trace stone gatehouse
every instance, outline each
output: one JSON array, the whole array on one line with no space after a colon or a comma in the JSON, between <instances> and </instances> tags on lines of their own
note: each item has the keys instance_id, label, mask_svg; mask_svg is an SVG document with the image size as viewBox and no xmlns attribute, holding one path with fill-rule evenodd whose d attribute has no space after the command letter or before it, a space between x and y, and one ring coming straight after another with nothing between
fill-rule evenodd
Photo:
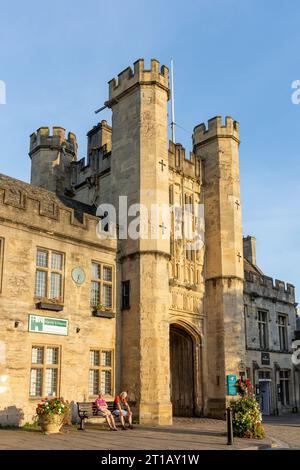
<instances>
[{"instance_id":1,"label":"stone gatehouse","mask_svg":"<svg viewBox=\"0 0 300 470\"><path fill-rule=\"evenodd\" d=\"M195 127L193 134L193 150L188 156L181 144L168 141L167 107L170 94L168 68L153 60L149 69L144 68L144 61L140 59L109 82L109 95L106 104L112 111L112 123L102 121L88 131L87 158L78 159L76 137L62 128L41 127L30 136L31 184L2 175L0 179L0 234L1 260L0 307L0 423L5 424L31 422L37 402L44 396L61 396L72 401L93 400L100 389L109 400L121 389L127 390L135 412L143 424L171 424L173 416L203 416L223 417L228 398L227 375L243 376L252 373L254 363L261 365L249 346L249 338L245 329L245 305L249 305L249 278L244 279L243 244L239 167L239 125L229 116L224 121L218 116ZM138 214L130 210L140 204L150 214L153 205L185 207L183 213L159 214L154 224L152 220L142 228L148 235L155 230L156 237L126 237L128 227L122 217L120 196L125 197L129 208L128 225ZM201 229L203 243L195 249L184 229L178 237L178 228L188 223ZM294 291L291 285L284 311L294 323L296 316ZM96 210L103 203L112 205L116 209L117 222L105 221L106 215ZM112 227L117 237L99 236L99 232L110 232ZM203 208L202 216L195 210L199 205ZM298 373L290 363L291 374ZM246 315L256 315L253 308Z\"/></svg>"}]
</instances>

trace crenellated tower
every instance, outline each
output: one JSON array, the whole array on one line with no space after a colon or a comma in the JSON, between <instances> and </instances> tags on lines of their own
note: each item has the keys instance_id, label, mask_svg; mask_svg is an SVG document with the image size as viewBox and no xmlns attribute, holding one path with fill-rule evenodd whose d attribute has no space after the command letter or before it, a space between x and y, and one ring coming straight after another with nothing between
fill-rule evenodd
<instances>
[{"instance_id":1,"label":"crenellated tower","mask_svg":"<svg viewBox=\"0 0 300 470\"><path fill-rule=\"evenodd\" d=\"M119 281L130 281L131 293L131 302L130 309L122 311L122 375L121 380L122 388L130 391L130 397L138 403L136 407L141 424L170 424L172 420L172 409L170 401L169 320L169 282L168 265L170 257L169 238L164 237L164 228L168 229L168 221L160 214L156 224L148 223L144 230L148 233L143 239L126 238L124 222L119 222L119 234L121 238L118 242L120 266ZM134 204L142 204L150 216L152 203L168 207L169 201L168 141L167 130L167 104L169 96L168 68L164 66L160 67L158 61L153 59L149 70L144 69L144 61L140 59L134 63L134 70L129 67L109 82L109 100L107 104L112 110L112 130L111 195L112 201L121 217L124 212L119 206L119 196L126 196L128 207L132 208ZM138 209L136 215L130 214L128 219L129 225L138 213Z\"/></svg>"},{"instance_id":2,"label":"crenellated tower","mask_svg":"<svg viewBox=\"0 0 300 470\"><path fill-rule=\"evenodd\" d=\"M29 155L31 159L31 184L35 185L59 194L64 194L65 189L70 187L71 169L71 163L77 160L77 146L75 134L69 132L67 138L65 134L65 129L58 127L53 127L52 136L48 127L42 127L30 136L30 148Z\"/></svg>"},{"instance_id":3,"label":"crenellated tower","mask_svg":"<svg viewBox=\"0 0 300 470\"><path fill-rule=\"evenodd\" d=\"M239 140L238 123L230 117L226 117L225 126L220 116L208 120L208 127L203 123L195 127L193 136L194 152L202 159L204 168L205 241L206 245L205 274L205 307L207 318L208 376L210 377L206 407L209 415L224 417L226 403L226 377L229 373L238 375L243 372L245 355L245 341L243 311L243 246L240 192L239 161L238 154Z\"/></svg>"}]
</instances>

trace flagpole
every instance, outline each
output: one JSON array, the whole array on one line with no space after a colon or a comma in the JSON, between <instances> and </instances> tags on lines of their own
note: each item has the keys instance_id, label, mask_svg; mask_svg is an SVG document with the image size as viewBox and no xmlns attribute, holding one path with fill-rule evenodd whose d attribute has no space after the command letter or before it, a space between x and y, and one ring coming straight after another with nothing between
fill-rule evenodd
<instances>
[{"instance_id":1,"label":"flagpole","mask_svg":"<svg viewBox=\"0 0 300 470\"><path fill-rule=\"evenodd\" d=\"M173 71L174 69L173 58L171 58L171 133L172 137L171 138L173 143L175 143L175 116L174 97L174 80Z\"/></svg>"}]
</instances>

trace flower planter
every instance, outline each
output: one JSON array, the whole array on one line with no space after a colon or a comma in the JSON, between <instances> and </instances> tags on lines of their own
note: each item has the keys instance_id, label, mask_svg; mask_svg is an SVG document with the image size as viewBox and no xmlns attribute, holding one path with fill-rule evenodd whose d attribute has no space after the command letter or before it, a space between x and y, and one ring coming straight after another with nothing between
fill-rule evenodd
<instances>
[{"instance_id":1,"label":"flower planter","mask_svg":"<svg viewBox=\"0 0 300 470\"><path fill-rule=\"evenodd\" d=\"M93 316L97 317L110 318L115 318L115 313L109 310L102 310L94 309L92 312Z\"/></svg>"},{"instance_id":2,"label":"flower planter","mask_svg":"<svg viewBox=\"0 0 300 470\"><path fill-rule=\"evenodd\" d=\"M41 427L43 432L47 434L52 434L59 433L64 421L64 415L54 414L56 415L51 415L39 416L39 421L38 419L39 424Z\"/></svg>"},{"instance_id":3,"label":"flower planter","mask_svg":"<svg viewBox=\"0 0 300 470\"><path fill-rule=\"evenodd\" d=\"M36 308L38 309L56 311L62 311L64 307L62 304L46 302L39 302L36 304Z\"/></svg>"}]
</instances>

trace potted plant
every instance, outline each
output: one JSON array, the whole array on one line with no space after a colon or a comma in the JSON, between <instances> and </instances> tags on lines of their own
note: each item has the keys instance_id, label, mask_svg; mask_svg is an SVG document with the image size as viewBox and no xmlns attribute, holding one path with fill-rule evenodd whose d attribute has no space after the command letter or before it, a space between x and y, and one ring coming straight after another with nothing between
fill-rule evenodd
<instances>
[{"instance_id":1,"label":"potted plant","mask_svg":"<svg viewBox=\"0 0 300 470\"><path fill-rule=\"evenodd\" d=\"M244 379L239 379L238 381L237 379L236 385L237 393L241 396L243 397L247 395L248 396L252 394L252 385L249 379L243 380Z\"/></svg>"},{"instance_id":2,"label":"potted plant","mask_svg":"<svg viewBox=\"0 0 300 470\"><path fill-rule=\"evenodd\" d=\"M99 303L95 305L94 308L95 311L105 311L106 309L106 308L103 304Z\"/></svg>"},{"instance_id":3,"label":"potted plant","mask_svg":"<svg viewBox=\"0 0 300 470\"><path fill-rule=\"evenodd\" d=\"M59 433L62 426L65 423L70 411L70 407L69 403L61 398L54 398L50 399L47 397L37 405L36 412L38 420L38 423L46 434Z\"/></svg>"},{"instance_id":4,"label":"potted plant","mask_svg":"<svg viewBox=\"0 0 300 470\"><path fill-rule=\"evenodd\" d=\"M109 318L113 318L114 316L114 314L111 307L107 307L100 303L99 303L96 305L92 306L93 315L96 316L104 317Z\"/></svg>"},{"instance_id":5,"label":"potted plant","mask_svg":"<svg viewBox=\"0 0 300 470\"><path fill-rule=\"evenodd\" d=\"M251 438L262 439L265 435L264 429L262 425L262 417L259 405L253 393L253 387L249 379L244 380L240 378L236 383L236 387L237 391L240 396L238 400L232 401L230 405L232 411L233 421L233 428L234 436L244 438Z\"/></svg>"}]
</instances>

